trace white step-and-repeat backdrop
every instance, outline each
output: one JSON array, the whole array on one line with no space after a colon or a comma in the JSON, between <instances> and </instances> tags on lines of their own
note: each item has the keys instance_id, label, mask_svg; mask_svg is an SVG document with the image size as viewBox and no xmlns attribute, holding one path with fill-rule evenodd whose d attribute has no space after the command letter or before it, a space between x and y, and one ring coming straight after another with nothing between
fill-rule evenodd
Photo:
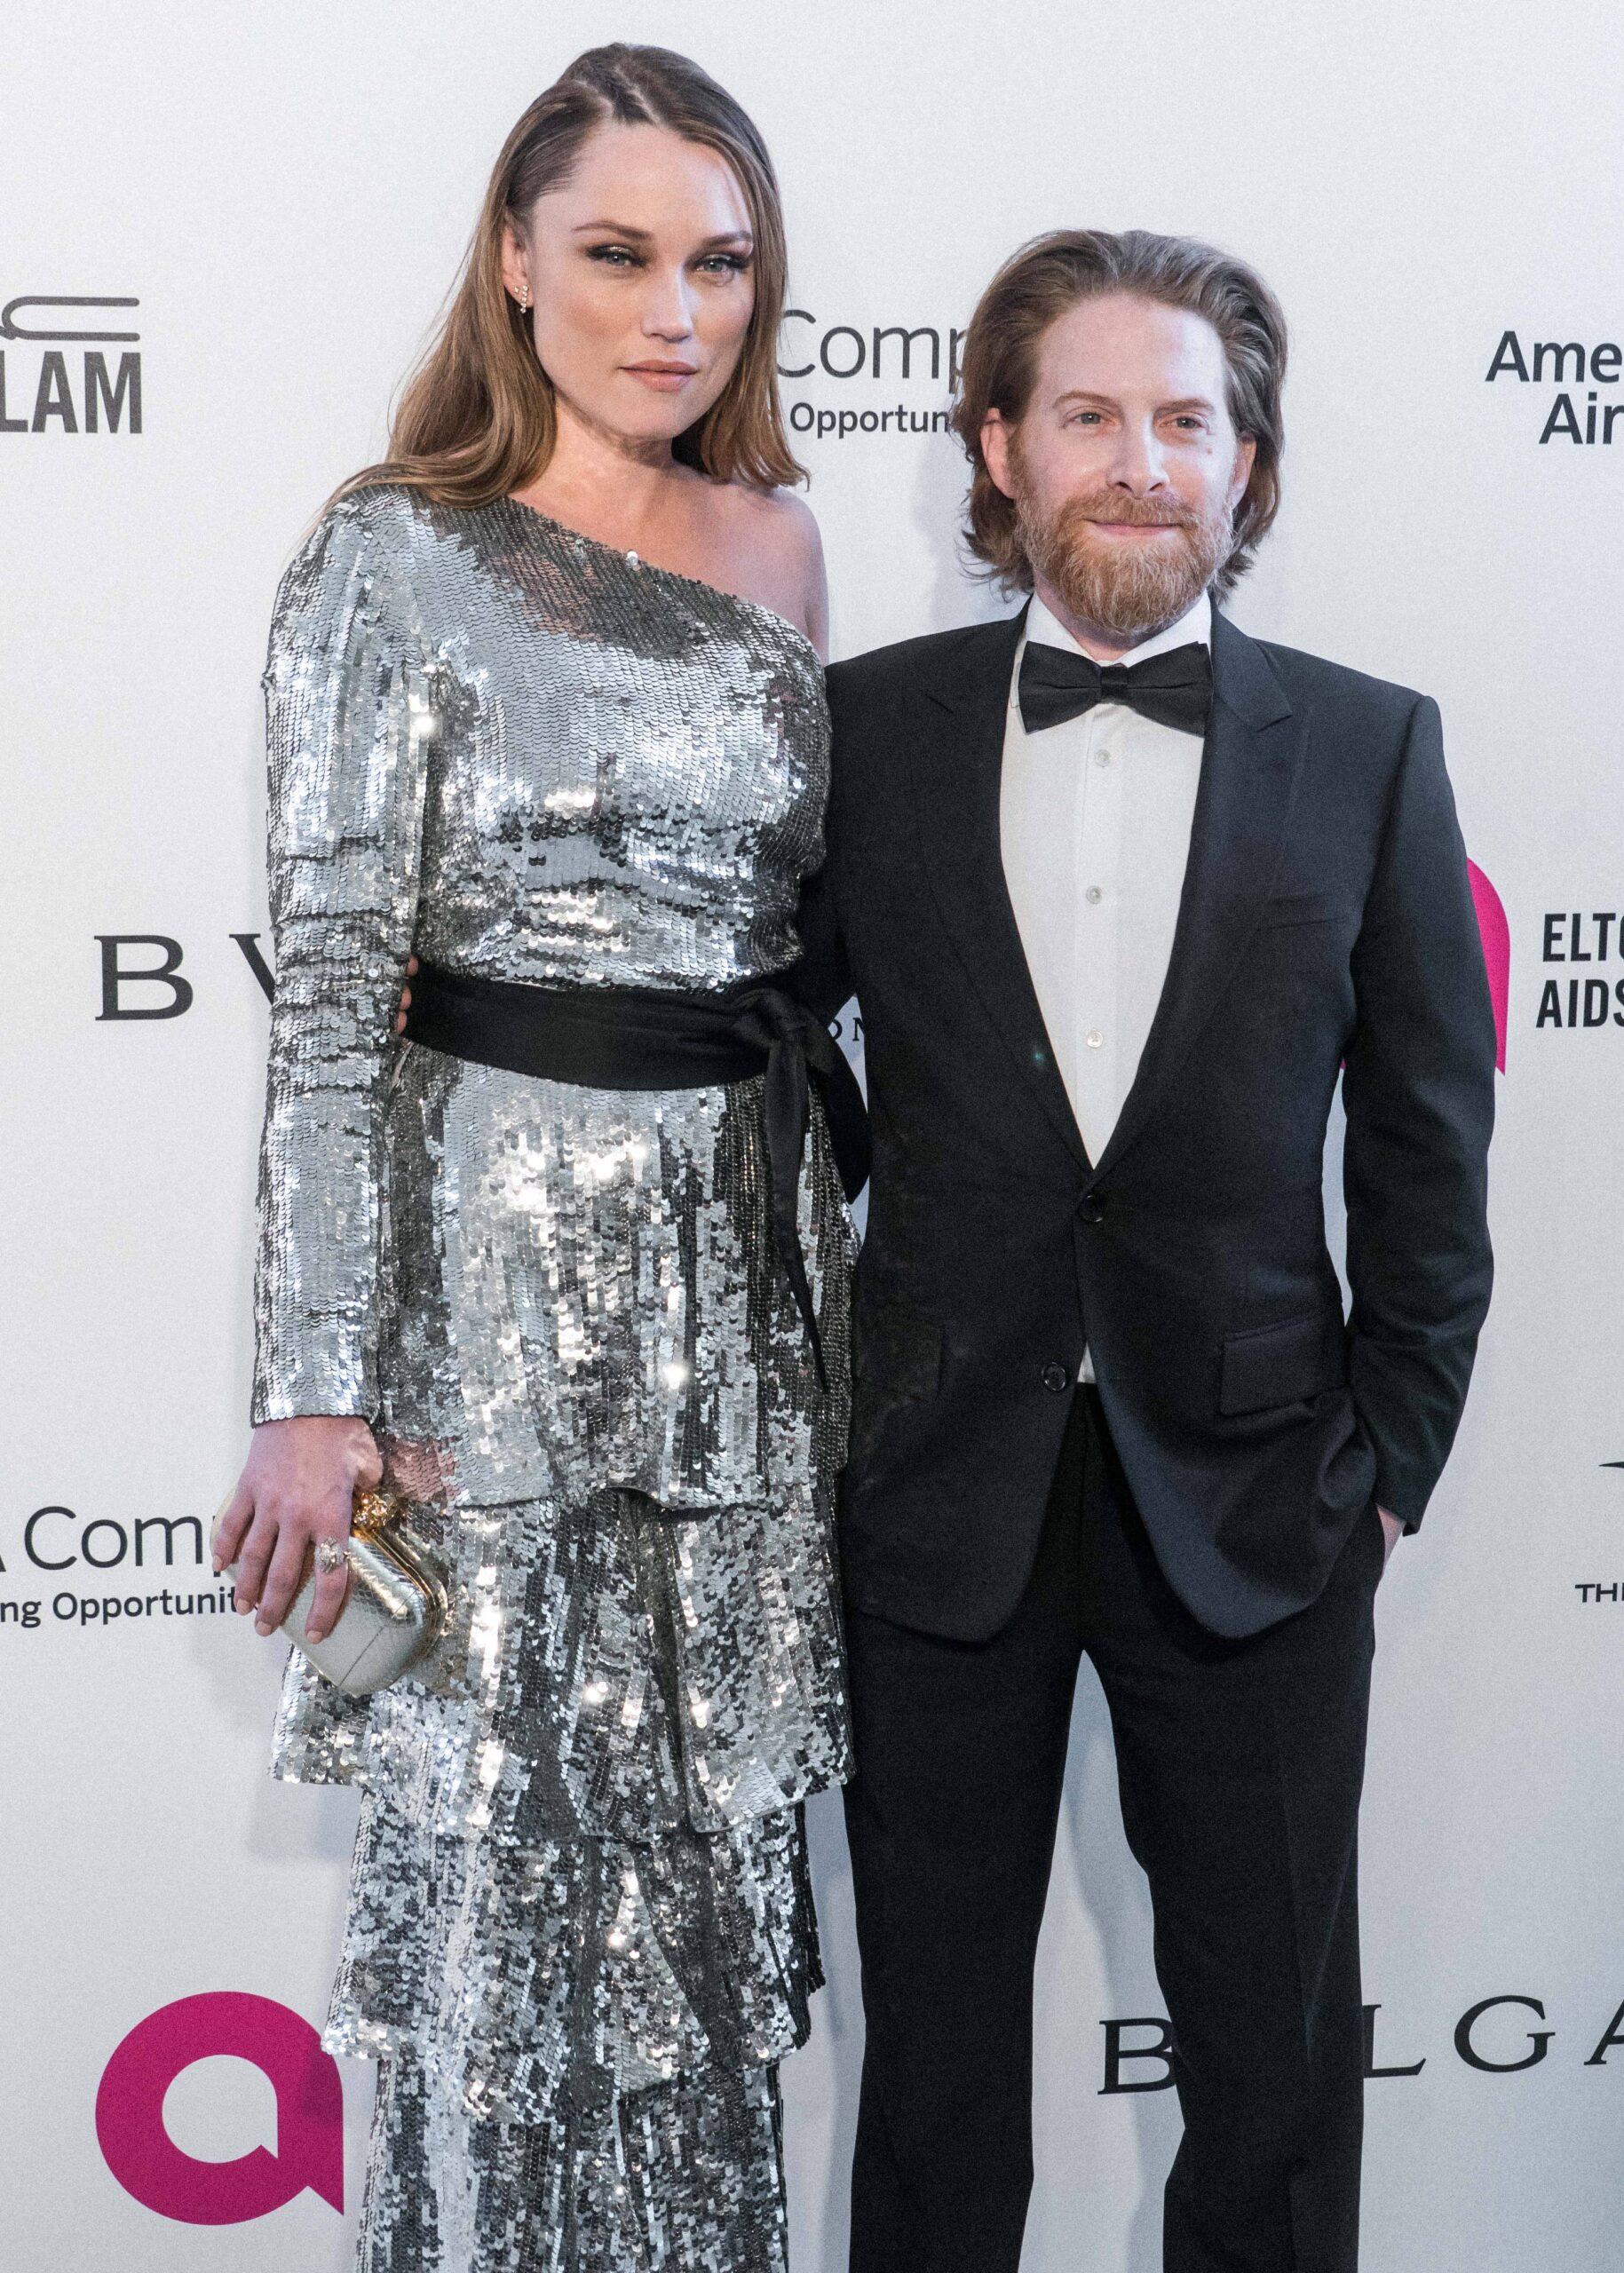
<instances>
[{"instance_id":1,"label":"white step-and-repeat backdrop","mask_svg":"<svg viewBox=\"0 0 1624 2273\"><path fill-rule=\"evenodd\" d=\"M682 47L731 84L767 132L786 190L794 259L785 392L828 546L839 653L987 612L954 549L963 461L943 425L958 330L994 265L1021 238L1059 223L1198 233L1253 258L1280 292L1295 328L1284 515L1235 608L1243 624L1438 696L1494 969L1509 971L1493 1194L1499 1287L1459 1448L1421 1539L1402 1548L1382 1590L1363 1866L1372 2037L1365 2260L1374 2273L1599 2273L1617 2264L1624 2189L1624 1832L1619 1702L1624 1646L1624 1237L1617 1127L1624 1053L1624 801L1620 801L1624 257L1614 194L1624 114L1621 19L1589 0L1478 6L1034 0L1010 11L953 0L667 0L212 5L13 0L0 150L0 702L6 804L5 1419L0 1436L0 2257L20 2273L343 2273L350 2251L372 2075L314 2050L339 1920L353 1799L270 1782L264 1765L278 1652L220 1612L203 1528L244 1451L250 1204L266 1016L258 677L272 590L292 541L337 478L382 449L387 403L456 267L495 148L519 109L581 47L617 36ZM1121 1843L1104 1712L1085 1675L1042 1968L1034 2273L1152 2273L1176 2112L1166 2079L1145 1889ZM812 1810L832 1984L786 2084L796 2268L839 2268L861 2023L838 1803Z\"/></svg>"}]
</instances>

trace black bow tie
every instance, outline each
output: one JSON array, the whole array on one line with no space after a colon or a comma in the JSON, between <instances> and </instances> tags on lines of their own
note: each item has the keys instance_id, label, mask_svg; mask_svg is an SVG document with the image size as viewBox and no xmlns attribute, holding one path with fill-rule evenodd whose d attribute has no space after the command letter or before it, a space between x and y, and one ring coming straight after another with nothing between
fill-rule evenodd
<instances>
[{"instance_id":1,"label":"black bow tie","mask_svg":"<svg viewBox=\"0 0 1624 2273\"><path fill-rule=\"evenodd\" d=\"M1018 698L1024 726L1029 734L1069 720L1103 701L1123 703L1156 723L1199 735L1205 733L1212 696L1211 658L1207 645L1195 641L1135 665L1098 664L1086 655L1030 641L1025 646L1019 676Z\"/></svg>"}]
</instances>

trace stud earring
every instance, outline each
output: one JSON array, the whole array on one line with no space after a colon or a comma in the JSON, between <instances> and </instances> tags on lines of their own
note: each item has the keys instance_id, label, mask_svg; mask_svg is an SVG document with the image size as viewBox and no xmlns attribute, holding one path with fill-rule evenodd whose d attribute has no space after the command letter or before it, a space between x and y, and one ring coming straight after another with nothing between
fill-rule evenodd
<instances>
[{"instance_id":1,"label":"stud earring","mask_svg":"<svg viewBox=\"0 0 1624 2273\"><path fill-rule=\"evenodd\" d=\"M527 314L530 304L527 283L521 284L519 298L519 305L522 314Z\"/></svg>"}]
</instances>

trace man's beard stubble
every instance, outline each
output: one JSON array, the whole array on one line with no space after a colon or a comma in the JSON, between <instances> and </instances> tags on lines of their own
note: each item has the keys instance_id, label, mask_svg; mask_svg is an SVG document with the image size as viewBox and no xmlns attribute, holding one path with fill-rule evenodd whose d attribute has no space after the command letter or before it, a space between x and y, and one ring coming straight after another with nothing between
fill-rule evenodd
<instances>
[{"instance_id":1,"label":"man's beard stubble","mask_svg":"<svg viewBox=\"0 0 1624 2273\"><path fill-rule=\"evenodd\" d=\"M1032 570L1055 590L1070 615L1130 647L1175 622L1196 602L1227 558L1232 544L1232 511L1222 503L1205 519L1185 508L1102 490L1073 497L1046 519L1037 517L1017 462L1017 532ZM1177 539L1144 544L1098 538L1090 526L1098 519L1177 528Z\"/></svg>"}]
</instances>

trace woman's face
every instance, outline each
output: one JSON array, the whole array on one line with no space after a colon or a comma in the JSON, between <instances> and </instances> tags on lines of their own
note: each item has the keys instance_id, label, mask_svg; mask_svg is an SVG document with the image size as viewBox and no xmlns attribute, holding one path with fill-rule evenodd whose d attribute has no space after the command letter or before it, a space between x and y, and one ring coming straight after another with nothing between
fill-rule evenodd
<instances>
[{"instance_id":1,"label":"woman's face","mask_svg":"<svg viewBox=\"0 0 1624 2273\"><path fill-rule=\"evenodd\" d=\"M516 298L528 287L535 352L563 405L598 430L635 444L667 443L701 417L723 392L738 362L754 305L754 247L747 204L733 169L719 154L659 126L611 123L591 134L566 182L536 200L523 239L509 229L503 253L504 281Z\"/></svg>"}]
</instances>

